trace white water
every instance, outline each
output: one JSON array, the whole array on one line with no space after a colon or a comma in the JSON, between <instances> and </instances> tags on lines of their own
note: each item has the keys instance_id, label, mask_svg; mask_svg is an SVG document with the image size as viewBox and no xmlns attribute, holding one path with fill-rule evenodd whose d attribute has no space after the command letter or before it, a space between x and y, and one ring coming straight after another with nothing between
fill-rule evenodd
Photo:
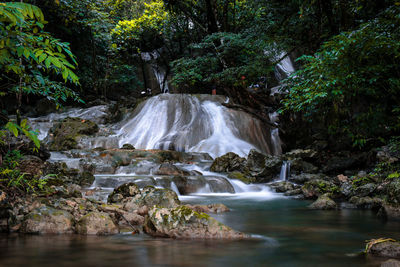
<instances>
[{"instance_id":1,"label":"white water","mask_svg":"<svg viewBox=\"0 0 400 267\"><path fill-rule=\"evenodd\" d=\"M281 168L279 179L279 181L286 181L288 178L290 174L290 165L291 165L290 161L283 161Z\"/></svg>"}]
</instances>

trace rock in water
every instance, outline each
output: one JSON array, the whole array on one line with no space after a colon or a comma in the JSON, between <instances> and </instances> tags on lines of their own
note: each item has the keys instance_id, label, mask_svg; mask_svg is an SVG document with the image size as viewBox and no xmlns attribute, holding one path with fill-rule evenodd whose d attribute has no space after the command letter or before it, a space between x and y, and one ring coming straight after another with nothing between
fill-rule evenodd
<instances>
[{"instance_id":1,"label":"rock in water","mask_svg":"<svg viewBox=\"0 0 400 267\"><path fill-rule=\"evenodd\" d=\"M337 208L337 204L328 196L331 194L325 194L321 196L320 195L317 200L310 205L309 208L313 209L328 210L336 209Z\"/></svg>"},{"instance_id":2,"label":"rock in water","mask_svg":"<svg viewBox=\"0 0 400 267\"><path fill-rule=\"evenodd\" d=\"M124 207L125 210L130 211L137 210L144 206L151 208L154 206L169 208L173 208L179 206L180 202L177 195L173 190L167 189L157 189L151 186L144 188L141 193L136 195L131 199L127 201Z\"/></svg>"},{"instance_id":3,"label":"rock in water","mask_svg":"<svg viewBox=\"0 0 400 267\"><path fill-rule=\"evenodd\" d=\"M73 232L72 228L74 223L73 216L68 212L62 210L58 210L50 207L45 206L32 211L32 212L26 215L22 224L21 232L25 233L40 234L60 234L71 233Z\"/></svg>"},{"instance_id":4,"label":"rock in water","mask_svg":"<svg viewBox=\"0 0 400 267\"><path fill-rule=\"evenodd\" d=\"M112 220L108 213L101 212L91 212L81 218L78 222L76 226L76 233L84 235L105 235L116 234L119 232L117 227Z\"/></svg>"},{"instance_id":5,"label":"rock in water","mask_svg":"<svg viewBox=\"0 0 400 267\"><path fill-rule=\"evenodd\" d=\"M238 155L232 152L230 152L220 157L217 157L212 164L210 168L211 171L218 172L226 172L239 171L243 169L245 164L246 160L245 158L242 158Z\"/></svg>"},{"instance_id":6,"label":"rock in water","mask_svg":"<svg viewBox=\"0 0 400 267\"><path fill-rule=\"evenodd\" d=\"M146 220L144 228L144 231L148 234L155 237L165 237L181 239L241 239L249 237L242 233L235 231L229 227L219 222L205 213L199 213L194 211L188 207L184 206L179 206L175 208L163 208L153 207L149 212L149 216Z\"/></svg>"},{"instance_id":7,"label":"rock in water","mask_svg":"<svg viewBox=\"0 0 400 267\"><path fill-rule=\"evenodd\" d=\"M367 248L366 252L372 255L381 257L400 258L400 242L398 242L392 239L374 239L376 240L372 240L367 244Z\"/></svg>"},{"instance_id":8,"label":"rock in water","mask_svg":"<svg viewBox=\"0 0 400 267\"><path fill-rule=\"evenodd\" d=\"M392 259L388 260L384 262L379 266L383 267L400 267L400 261Z\"/></svg>"}]
</instances>

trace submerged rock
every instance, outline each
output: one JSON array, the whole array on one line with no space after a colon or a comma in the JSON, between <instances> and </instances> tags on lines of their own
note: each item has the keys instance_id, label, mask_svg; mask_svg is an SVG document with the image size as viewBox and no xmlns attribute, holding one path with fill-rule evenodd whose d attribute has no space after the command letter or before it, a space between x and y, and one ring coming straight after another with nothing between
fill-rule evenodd
<instances>
[{"instance_id":1,"label":"submerged rock","mask_svg":"<svg viewBox=\"0 0 400 267\"><path fill-rule=\"evenodd\" d=\"M320 196L319 195L318 199L309 206L310 209L331 210L337 208L337 204L329 197L331 195L329 194L325 194Z\"/></svg>"},{"instance_id":2,"label":"submerged rock","mask_svg":"<svg viewBox=\"0 0 400 267\"><path fill-rule=\"evenodd\" d=\"M32 212L25 216L20 232L24 233L41 234L59 234L72 233L74 221L73 216L69 212L52 208L50 207L44 206L39 208L32 211Z\"/></svg>"},{"instance_id":3,"label":"submerged rock","mask_svg":"<svg viewBox=\"0 0 400 267\"><path fill-rule=\"evenodd\" d=\"M114 223L109 214L102 212L91 212L81 218L77 223L76 228L76 233L84 235L104 235L117 234L119 231L117 227Z\"/></svg>"},{"instance_id":4,"label":"submerged rock","mask_svg":"<svg viewBox=\"0 0 400 267\"><path fill-rule=\"evenodd\" d=\"M229 227L219 222L205 213L199 213L194 211L188 207L184 206L179 206L175 208L162 208L154 207L149 212L149 216L145 222L144 231L151 236L160 237L165 237L183 239L241 239L249 237L242 233L235 231Z\"/></svg>"}]
</instances>

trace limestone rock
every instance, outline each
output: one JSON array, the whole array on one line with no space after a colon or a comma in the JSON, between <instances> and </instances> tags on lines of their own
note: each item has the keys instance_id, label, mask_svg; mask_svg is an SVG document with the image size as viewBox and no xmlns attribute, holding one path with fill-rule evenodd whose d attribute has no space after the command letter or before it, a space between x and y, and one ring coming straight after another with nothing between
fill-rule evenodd
<instances>
[{"instance_id":1,"label":"limestone rock","mask_svg":"<svg viewBox=\"0 0 400 267\"><path fill-rule=\"evenodd\" d=\"M141 193L136 195L125 203L124 209L128 211L132 211L137 210L144 206L151 208L154 206L169 208L173 208L181 204L175 192L169 189L158 189L149 186L143 189Z\"/></svg>"},{"instance_id":2,"label":"limestone rock","mask_svg":"<svg viewBox=\"0 0 400 267\"><path fill-rule=\"evenodd\" d=\"M77 223L76 228L76 233L84 235L105 235L116 234L119 232L117 227L114 223L109 214L102 212L91 212L81 218Z\"/></svg>"},{"instance_id":3,"label":"limestone rock","mask_svg":"<svg viewBox=\"0 0 400 267\"><path fill-rule=\"evenodd\" d=\"M44 234L59 234L72 233L74 221L73 217L70 213L63 210L59 210L46 206L44 206L34 210L27 215L25 217L22 225L21 232L25 233Z\"/></svg>"},{"instance_id":4,"label":"limestone rock","mask_svg":"<svg viewBox=\"0 0 400 267\"><path fill-rule=\"evenodd\" d=\"M145 223L144 230L147 234L157 237L165 237L181 239L239 239L248 238L245 234L235 231L229 227L215 220L215 219L204 213L198 213L185 206L179 206L174 208L162 208L154 207L149 212L149 216Z\"/></svg>"}]
</instances>

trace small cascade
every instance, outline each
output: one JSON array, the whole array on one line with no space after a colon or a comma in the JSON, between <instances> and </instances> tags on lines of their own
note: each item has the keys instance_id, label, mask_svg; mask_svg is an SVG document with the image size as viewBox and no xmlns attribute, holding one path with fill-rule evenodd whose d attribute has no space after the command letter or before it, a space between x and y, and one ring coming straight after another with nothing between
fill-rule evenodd
<instances>
[{"instance_id":1,"label":"small cascade","mask_svg":"<svg viewBox=\"0 0 400 267\"><path fill-rule=\"evenodd\" d=\"M290 175L290 163L291 165L290 161L283 161L280 173L279 180L280 181L286 181Z\"/></svg>"},{"instance_id":2,"label":"small cascade","mask_svg":"<svg viewBox=\"0 0 400 267\"><path fill-rule=\"evenodd\" d=\"M159 51L155 50L156 51L150 52L152 53L146 52L141 53L141 56L144 61L149 62L150 65L154 75L156 78L160 88L162 94L163 93L169 93L168 81L167 80L166 73L165 69L160 66L157 62L157 60L160 56L160 55Z\"/></svg>"},{"instance_id":3,"label":"small cascade","mask_svg":"<svg viewBox=\"0 0 400 267\"><path fill-rule=\"evenodd\" d=\"M280 81L290 76L295 70L292 61L288 55L287 56L285 52L281 52L277 58L276 57L277 60L283 58L281 57L285 57L276 65L275 70L275 76L278 81Z\"/></svg>"},{"instance_id":4,"label":"small cascade","mask_svg":"<svg viewBox=\"0 0 400 267\"><path fill-rule=\"evenodd\" d=\"M279 130L278 128L275 128L271 129L271 142L273 146L272 149L274 155L278 155L282 154L281 141L279 134ZM274 112L269 114L270 122L274 125L278 126L279 116L280 115L276 112Z\"/></svg>"}]
</instances>

